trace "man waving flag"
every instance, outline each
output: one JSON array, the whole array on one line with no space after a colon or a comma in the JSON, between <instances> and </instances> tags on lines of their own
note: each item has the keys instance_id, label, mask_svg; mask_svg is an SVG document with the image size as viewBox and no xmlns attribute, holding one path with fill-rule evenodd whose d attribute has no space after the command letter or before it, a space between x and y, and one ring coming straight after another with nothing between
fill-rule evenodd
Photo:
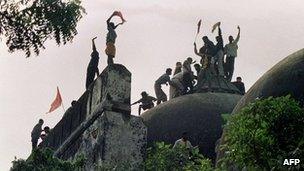
<instances>
[{"instance_id":1,"label":"man waving flag","mask_svg":"<svg viewBox=\"0 0 304 171\"><path fill-rule=\"evenodd\" d=\"M62 100L60 92L58 86L57 88L57 92L55 100L53 101L49 110L47 113L47 114L50 113L55 110L62 105L63 105L62 102Z\"/></svg>"}]
</instances>

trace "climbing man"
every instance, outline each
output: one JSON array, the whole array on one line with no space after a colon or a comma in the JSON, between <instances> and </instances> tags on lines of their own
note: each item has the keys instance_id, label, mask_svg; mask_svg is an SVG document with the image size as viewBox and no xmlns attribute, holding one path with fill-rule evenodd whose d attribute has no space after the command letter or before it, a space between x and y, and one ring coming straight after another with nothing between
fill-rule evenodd
<instances>
[{"instance_id":1,"label":"climbing man","mask_svg":"<svg viewBox=\"0 0 304 171\"><path fill-rule=\"evenodd\" d=\"M242 95L246 94L245 93L245 87L243 81L242 83L242 78L241 77L237 77L235 82L232 82L232 84L233 84L238 88Z\"/></svg>"},{"instance_id":2,"label":"climbing man","mask_svg":"<svg viewBox=\"0 0 304 171\"><path fill-rule=\"evenodd\" d=\"M42 119L39 119L39 121L34 127L31 133L32 150L32 152L35 148L36 149L38 141L40 137L42 130L42 126L44 122Z\"/></svg>"},{"instance_id":3,"label":"climbing man","mask_svg":"<svg viewBox=\"0 0 304 171\"><path fill-rule=\"evenodd\" d=\"M214 67L214 64L217 64L218 74L220 77L224 77L224 71L223 64L224 58L223 60L224 56L224 52L223 41L222 35L221 28L220 29L221 22L219 22L217 23L218 31L218 36L216 36L217 45L216 43L215 48L215 52L216 50L214 58L211 58L214 60L211 60L211 67Z\"/></svg>"},{"instance_id":4,"label":"climbing man","mask_svg":"<svg viewBox=\"0 0 304 171\"><path fill-rule=\"evenodd\" d=\"M88 89L88 88L94 80L96 74L98 77L99 73L98 65L99 61L99 54L96 49L95 42L94 42L97 37L94 37L92 40L92 48L93 52L91 54L91 58L89 64L87 68L86 83L86 89Z\"/></svg>"},{"instance_id":5,"label":"climbing man","mask_svg":"<svg viewBox=\"0 0 304 171\"><path fill-rule=\"evenodd\" d=\"M235 40L234 40L233 36L230 35L229 38L229 43L225 45L224 52L226 54L225 71L226 80L231 81L233 75L234 69L234 65L235 59L237 56L238 44L237 44L240 38L240 28L238 25L237 30L238 28L238 34Z\"/></svg>"},{"instance_id":6,"label":"climbing man","mask_svg":"<svg viewBox=\"0 0 304 171\"><path fill-rule=\"evenodd\" d=\"M145 110L144 111L148 109L150 109L154 107L154 103L153 102L158 100L155 97L149 96L144 90L141 94L142 98L139 100L131 104L132 105L134 105L138 103L142 103L139 105L138 114L139 116L141 113L141 109Z\"/></svg>"},{"instance_id":7,"label":"climbing man","mask_svg":"<svg viewBox=\"0 0 304 171\"><path fill-rule=\"evenodd\" d=\"M157 100L157 105L161 103L162 102L168 101L167 100L167 96L164 92L161 87L161 85L168 85L168 83L171 84L170 75L172 74L172 70L171 68L167 68L166 71L166 73L164 74L155 81L154 88Z\"/></svg>"},{"instance_id":8,"label":"climbing man","mask_svg":"<svg viewBox=\"0 0 304 171\"><path fill-rule=\"evenodd\" d=\"M116 50L115 43L117 36L115 29L120 25L122 25L124 22L123 18L121 17L122 18L122 22L116 25L112 22L110 22L113 17L115 16L119 16L117 11L116 11L108 18L107 23L107 27L108 31L106 39L106 47L105 52L108 57L108 58L107 62L109 66L110 65L114 63L113 58L114 58L116 54Z\"/></svg>"}]
</instances>

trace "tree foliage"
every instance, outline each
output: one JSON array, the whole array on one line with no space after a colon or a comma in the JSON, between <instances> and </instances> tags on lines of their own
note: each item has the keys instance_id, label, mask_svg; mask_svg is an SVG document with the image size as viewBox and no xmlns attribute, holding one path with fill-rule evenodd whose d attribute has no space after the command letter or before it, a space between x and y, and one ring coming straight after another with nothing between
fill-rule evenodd
<instances>
[{"instance_id":1,"label":"tree foliage","mask_svg":"<svg viewBox=\"0 0 304 171\"><path fill-rule=\"evenodd\" d=\"M79 156L73 161L64 161L57 158L53 157L53 151L49 149L38 149L33 151L33 152L27 160L21 159L16 159L12 161L13 165L10 170L11 171L75 171L79 170L79 171L83 168L85 163L85 159L81 156Z\"/></svg>"},{"instance_id":2,"label":"tree foliage","mask_svg":"<svg viewBox=\"0 0 304 171\"><path fill-rule=\"evenodd\" d=\"M54 39L58 45L65 44L72 41L77 32L76 27L78 22L82 17L85 12L84 8L81 5L81 0L71 0L67 1L61 0L0 0L0 36L5 37L9 52L13 52L17 50L25 51L27 57L30 57L32 50L37 56L39 54L40 50L45 48L44 45L45 41L49 39Z\"/></svg>"},{"instance_id":3,"label":"tree foliage","mask_svg":"<svg viewBox=\"0 0 304 171\"><path fill-rule=\"evenodd\" d=\"M237 113L231 116L227 125L226 144L221 147L226 149L226 155L222 166L227 167L233 163L237 165L237 167L241 168L245 167L254 170L292 170L303 169L303 164L295 167L287 166L283 166L284 159L296 158L300 159L304 159L304 111L296 101L289 96L275 98L271 97L263 100L258 100L250 104Z\"/></svg>"},{"instance_id":4,"label":"tree foliage","mask_svg":"<svg viewBox=\"0 0 304 171\"><path fill-rule=\"evenodd\" d=\"M162 171L172 170L177 171L187 170L190 171L202 171L200 170L208 171L212 171L213 169L211 165L211 161L210 160L205 158L200 154L198 149L194 149L190 151L188 150L190 149L182 148L172 148L172 145L167 145L162 142L160 143L156 143L154 148L148 148L148 152L147 157L145 164L145 167L147 171L153 171L157 170Z\"/></svg>"}]
</instances>

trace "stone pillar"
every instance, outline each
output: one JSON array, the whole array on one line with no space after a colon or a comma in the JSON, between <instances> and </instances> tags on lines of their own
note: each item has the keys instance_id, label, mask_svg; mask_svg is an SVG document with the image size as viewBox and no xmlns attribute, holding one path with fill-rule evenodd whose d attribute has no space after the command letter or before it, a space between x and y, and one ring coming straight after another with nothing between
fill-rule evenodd
<instances>
[{"instance_id":1,"label":"stone pillar","mask_svg":"<svg viewBox=\"0 0 304 171\"><path fill-rule=\"evenodd\" d=\"M131 82L131 73L122 65L118 64L114 64L114 65L107 66L94 82L88 89L89 93L89 97L87 103L87 116L91 114L96 108L98 104L99 104L106 99L109 98L113 101L118 102L124 104L130 104Z\"/></svg>"},{"instance_id":2,"label":"stone pillar","mask_svg":"<svg viewBox=\"0 0 304 171\"><path fill-rule=\"evenodd\" d=\"M131 81L131 74L123 65L114 64L106 68L89 88L90 96L87 103L87 117L96 113L101 112L101 108L99 107L101 103L108 102L111 104L118 104L123 107L119 109L113 107L102 112L102 113L94 122L90 127L86 129L82 136L81 144L77 154L84 154L87 159L85 170L95 170L110 169L113 167L130 170L142 170L140 167L142 166L144 159L146 147L146 143L147 129L140 117L130 115L130 103Z\"/></svg>"}]
</instances>

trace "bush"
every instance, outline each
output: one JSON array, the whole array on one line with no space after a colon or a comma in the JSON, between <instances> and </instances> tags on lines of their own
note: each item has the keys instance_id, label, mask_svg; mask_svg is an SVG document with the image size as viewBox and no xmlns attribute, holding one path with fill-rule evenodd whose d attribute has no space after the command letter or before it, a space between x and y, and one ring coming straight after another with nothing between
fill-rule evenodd
<instances>
[{"instance_id":1,"label":"bush","mask_svg":"<svg viewBox=\"0 0 304 171\"><path fill-rule=\"evenodd\" d=\"M79 156L73 161L64 161L57 158L53 157L53 151L47 148L45 149L35 149L27 160L21 159L16 159L12 161L13 165L10 169L10 171L73 171L82 170L82 169L84 165L84 160L83 156Z\"/></svg>"},{"instance_id":2,"label":"bush","mask_svg":"<svg viewBox=\"0 0 304 171\"><path fill-rule=\"evenodd\" d=\"M168 171L172 170L176 171L183 170L196 171L200 170L207 171L212 171L213 169L211 165L211 161L210 160L205 158L200 154L198 149L188 150L190 149L182 148L172 148L172 145L167 145L162 142L160 143L156 143L154 148L148 148L148 155L145 163L145 167L147 171L153 171L157 170L162 171Z\"/></svg>"},{"instance_id":3,"label":"bush","mask_svg":"<svg viewBox=\"0 0 304 171\"><path fill-rule=\"evenodd\" d=\"M227 151L222 166L226 168L233 163L240 168L246 167L255 170L290 170L303 168L303 164L296 167L283 166L284 159L296 158L304 160L304 154L303 148L304 140L304 113L298 102L288 96L275 98L271 97L263 100L258 100L243 108L240 112L235 114L230 117L226 129L227 133L225 138L226 144L220 148L225 148Z\"/></svg>"}]
</instances>

